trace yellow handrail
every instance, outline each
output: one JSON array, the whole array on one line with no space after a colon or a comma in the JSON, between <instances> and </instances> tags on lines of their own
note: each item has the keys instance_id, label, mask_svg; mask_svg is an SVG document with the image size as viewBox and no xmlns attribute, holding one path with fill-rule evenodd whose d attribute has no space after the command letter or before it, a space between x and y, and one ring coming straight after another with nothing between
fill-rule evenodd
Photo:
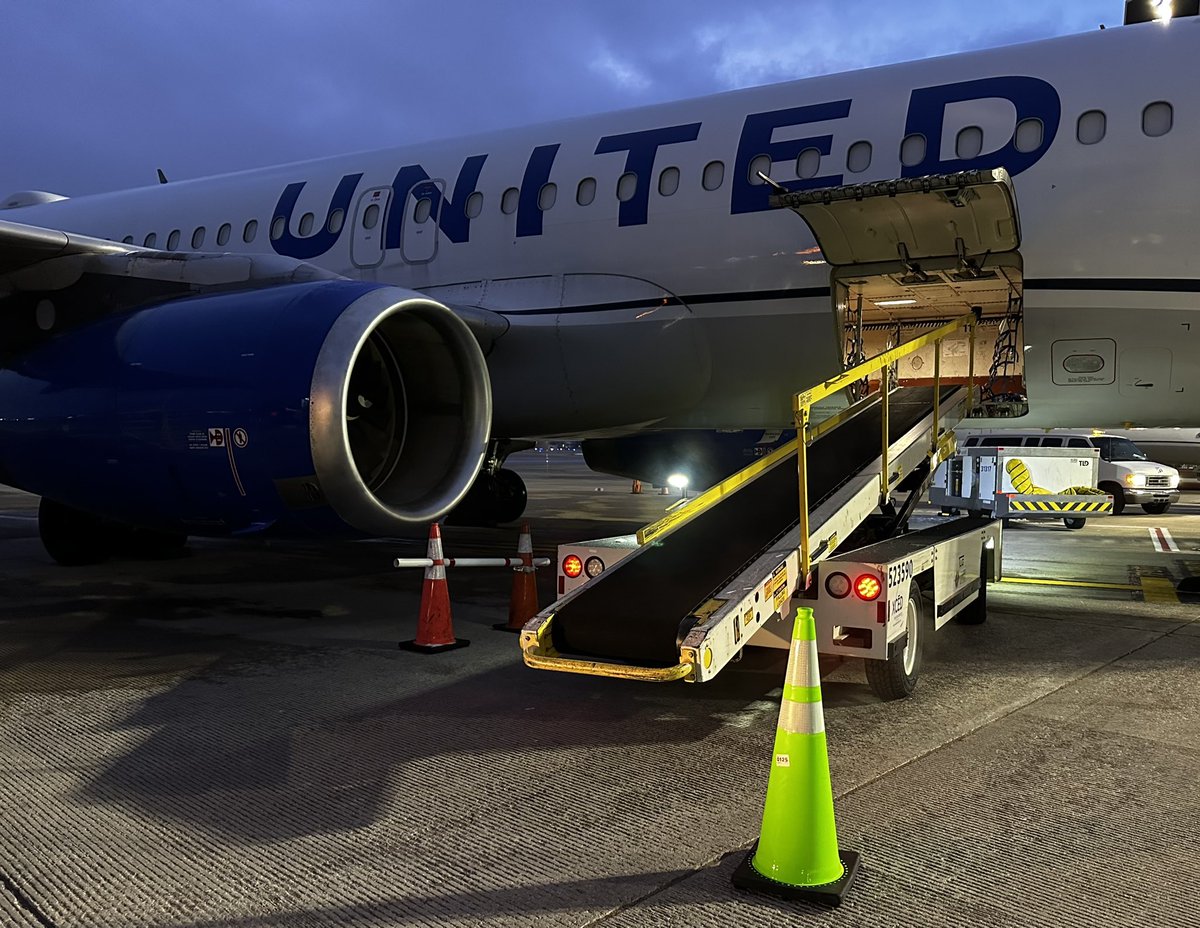
<instances>
[{"instance_id":1,"label":"yellow handrail","mask_svg":"<svg viewBox=\"0 0 1200 928\"><path fill-rule=\"evenodd\" d=\"M532 668L647 682L671 682L688 678L693 673L694 667L693 663L683 660L674 665L666 667L646 667L612 662L559 657L550 640L550 629L554 616L553 612L534 630L522 629L520 644L525 664Z\"/></svg>"},{"instance_id":2,"label":"yellow handrail","mask_svg":"<svg viewBox=\"0 0 1200 928\"><path fill-rule=\"evenodd\" d=\"M944 339L966 327L970 333L971 353L968 387L973 390L973 359L974 331L979 319L978 313L972 312L963 315L927 333L877 355L808 390L795 394L793 399L799 491L800 577L806 586L812 569L807 477L807 446L816 438L809 428L812 406L849 385L931 344L935 346L934 373L934 400L931 451L936 453L940 446L938 428L940 413L941 346ZM880 497L885 498L890 487L888 452L889 442L889 392L885 373L880 380L882 466L880 476Z\"/></svg>"},{"instance_id":3,"label":"yellow handrail","mask_svg":"<svg viewBox=\"0 0 1200 928\"><path fill-rule=\"evenodd\" d=\"M974 313L964 315L926 334L880 354L806 391L795 394L793 404L797 437L693 499L690 504L641 529L637 535L640 544L647 544L710 508L795 451L800 491L800 538L801 576L806 582L811 568L810 529L807 490L807 446L818 437L850 421L873 400L866 397L810 428L811 406L851 383L931 344L938 350L934 365L936 398L940 385L940 352L942 340L965 326L973 333L978 317ZM679 663L665 667L643 667L629 664L561 657L553 646L550 632L555 615L551 612L535 627L522 630L520 643L525 664L535 668L653 682L664 682L694 678L697 657L687 649L681 649ZM888 392L885 377L881 382L883 466L880 487L881 497L886 496L889 486L887 459L888 443ZM948 436L939 442L936 425L939 409L935 398L933 440L935 452L944 455L950 444ZM830 551L837 545L836 539L827 543Z\"/></svg>"}]
</instances>

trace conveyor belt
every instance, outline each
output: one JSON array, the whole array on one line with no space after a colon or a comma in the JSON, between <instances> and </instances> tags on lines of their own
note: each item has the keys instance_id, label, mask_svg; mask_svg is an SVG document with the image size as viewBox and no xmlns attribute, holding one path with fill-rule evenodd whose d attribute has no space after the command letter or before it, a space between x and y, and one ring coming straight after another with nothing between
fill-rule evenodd
<instances>
[{"instance_id":1,"label":"conveyor belt","mask_svg":"<svg viewBox=\"0 0 1200 928\"><path fill-rule=\"evenodd\" d=\"M644 666L669 666L678 662L681 623L737 572L798 522L799 492L794 454L709 510L607 571L588 589L555 612L552 629L553 646L560 654L623 660ZM810 510L814 509L848 479L880 456L881 409L877 403L850 423L821 437L808 448ZM889 399L889 442L898 440L932 410L933 388L899 389Z\"/></svg>"}]
</instances>

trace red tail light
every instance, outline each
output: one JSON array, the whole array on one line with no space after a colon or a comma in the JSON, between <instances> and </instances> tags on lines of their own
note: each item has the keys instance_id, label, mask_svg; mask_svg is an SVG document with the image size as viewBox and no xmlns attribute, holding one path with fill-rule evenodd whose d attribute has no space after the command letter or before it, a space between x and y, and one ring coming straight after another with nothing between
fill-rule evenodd
<instances>
[{"instance_id":1,"label":"red tail light","mask_svg":"<svg viewBox=\"0 0 1200 928\"><path fill-rule=\"evenodd\" d=\"M583 562L577 555L568 555L562 562L563 573L568 577L573 579L579 577L583 571Z\"/></svg>"},{"instance_id":2,"label":"red tail light","mask_svg":"<svg viewBox=\"0 0 1200 928\"><path fill-rule=\"evenodd\" d=\"M882 589L881 584L878 578L869 574L865 574L859 576L854 583L854 593L861 599L865 601L875 601L879 596Z\"/></svg>"}]
</instances>

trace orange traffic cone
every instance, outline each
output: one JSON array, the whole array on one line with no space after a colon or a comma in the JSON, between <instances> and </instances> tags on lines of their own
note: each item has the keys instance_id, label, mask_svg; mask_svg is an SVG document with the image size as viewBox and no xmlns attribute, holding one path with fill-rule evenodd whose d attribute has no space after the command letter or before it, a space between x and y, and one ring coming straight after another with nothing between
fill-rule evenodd
<instances>
[{"instance_id":1,"label":"orange traffic cone","mask_svg":"<svg viewBox=\"0 0 1200 928\"><path fill-rule=\"evenodd\" d=\"M631 494L640 494L643 492L641 480L635 479L632 482Z\"/></svg>"},{"instance_id":2,"label":"orange traffic cone","mask_svg":"<svg viewBox=\"0 0 1200 928\"><path fill-rule=\"evenodd\" d=\"M536 582L536 568L533 564L533 553L529 523L522 523L517 552L521 559L522 565L513 569L513 579L508 622L494 625L495 629L515 632L519 632L527 621L539 612Z\"/></svg>"},{"instance_id":3,"label":"orange traffic cone","mask_svg":"<svg viewBox=\"0 0 1200 928\"><path fill-rule=\"evenodd\" d=\"M452 619L439 524L431 523L427 552L427 557L434 562L425 569L416 639L398 644L402 649L424 653L436 653L467 646L469 641L455 638L452 625Z\"/></svg>"}]
</instances>

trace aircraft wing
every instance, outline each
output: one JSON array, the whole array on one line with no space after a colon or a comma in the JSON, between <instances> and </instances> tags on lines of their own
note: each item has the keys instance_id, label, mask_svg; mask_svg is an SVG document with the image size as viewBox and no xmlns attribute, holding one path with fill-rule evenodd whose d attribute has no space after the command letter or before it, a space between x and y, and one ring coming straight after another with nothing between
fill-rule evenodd
<instances>
[{"instance_id":1,"label":"aircraft wing","mask_svg":"<svg viewBox=\"0 0 1200 928\"><path fill-rule=\"evenodd\" d=\"M70 255L101 255L122 254L144 250L135 246L116 243L103 239L7 221L0 220L0 274L7 274L49 259Z\"/></svg>"},{"instance_id":2,"label":"aircraft wing","mask_svg":"<svg viewBox=\"0 0 1200 928\"><path fill-rule=\"evenodd\" d=\"M54 229L0 220L0 333L4 330L5 317L48 298L63 306L86 305L90 312L68 312L62 322L78 324L105 313L127 310L146 303L191 294L224 290L251 290L278 285L344 277L295 259L273 254L244 254L167 252ZM446 304L469 326L485 352L490 352L497 340L510 326L503 315L477 306ZM9 347L26 347L29 339L16 339Z\"/></svg>"}]
</instances>

